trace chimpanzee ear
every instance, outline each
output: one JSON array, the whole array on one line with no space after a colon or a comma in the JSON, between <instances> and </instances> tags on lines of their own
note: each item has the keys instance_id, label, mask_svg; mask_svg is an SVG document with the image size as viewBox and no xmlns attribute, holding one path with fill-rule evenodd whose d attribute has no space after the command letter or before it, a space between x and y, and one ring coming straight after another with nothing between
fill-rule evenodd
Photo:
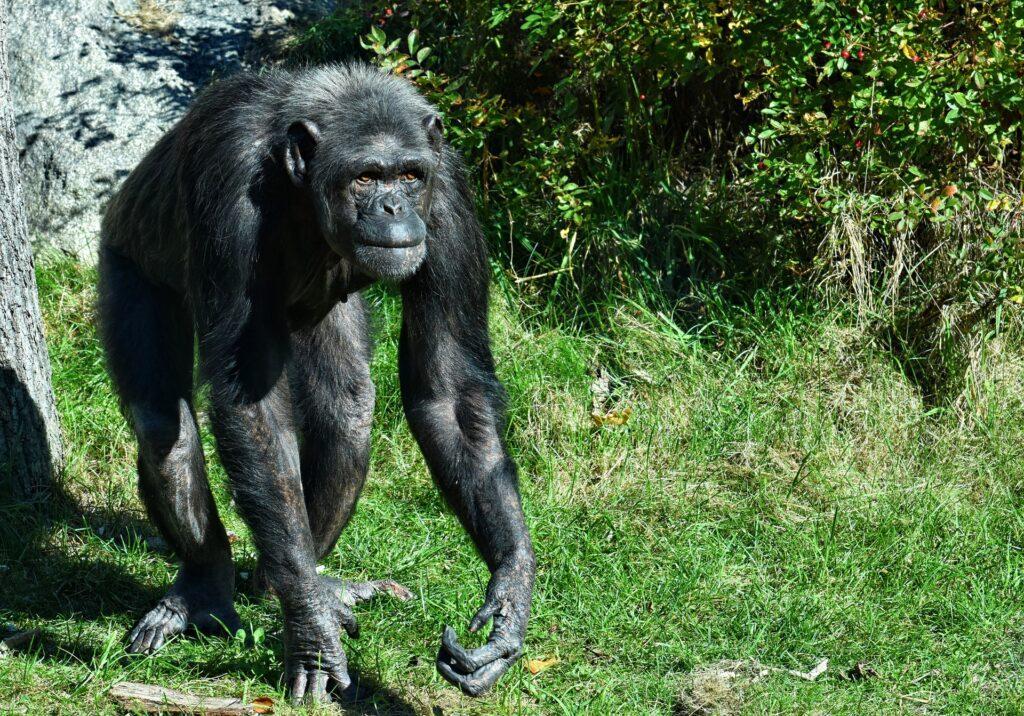
<instances>
[{"instance_id":1,"label":"chimpanzee ear","mask_svg":"<svg viewBox=\"0 0 1024 716\"><path fill-rule=\"evenodd\" d=\"M305 186L307 179L307 165L314 155L320 135L317 125L310 120L300 120L292 124L287 131L287 145L285 153L285 164L289 177L295 186L300 187Z\"/></svg>"},{"instance_id":2,"label":"chimpanzee ear","mask_svg":"<svg viewBox=\"0 0 1024 716\"><path fill-rule=\"evenodd\" d=\"M440 151L443 138L443 124L441 118L436 114L430 114L423 118L423 126L426 131L429 142L432 148L436 152Z\"/></svg>"}]
</instances>

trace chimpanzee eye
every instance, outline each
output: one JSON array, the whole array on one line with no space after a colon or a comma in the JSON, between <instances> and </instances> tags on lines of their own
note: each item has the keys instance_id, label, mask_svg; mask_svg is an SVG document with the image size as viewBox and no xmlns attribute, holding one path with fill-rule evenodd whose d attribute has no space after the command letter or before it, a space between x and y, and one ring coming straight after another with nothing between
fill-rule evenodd
<instances>
[{"instance_id":1,"label":"chimpanzee eye","mask_svg":"<svg viewBox=\"0 0 1024 716\"><path fill-rule=\"evenodd\" d=\"M363 173L356 178L356 181L358 184L366 186L373 182L374 177L367 173Z\"/></svg>"},{"instance_id":2,"label":"chimpanzee eye","mask_svg":"<svg viewBox=\"0 0 1024 716\"><path fill-rule=\"evenodd\" d=\"M415 172L406 172L401 175L401 180L404 182L413 182L419 179L419 176Z\"/></svg>"}]
</instances>

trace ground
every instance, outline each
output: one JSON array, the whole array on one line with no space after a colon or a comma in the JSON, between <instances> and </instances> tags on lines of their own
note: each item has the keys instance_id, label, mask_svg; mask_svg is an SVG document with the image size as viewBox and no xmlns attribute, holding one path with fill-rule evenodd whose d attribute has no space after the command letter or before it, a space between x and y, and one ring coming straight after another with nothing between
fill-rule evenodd
<instances>
[{"instance_id":1,"label":"ground","mask_svg":"<svg viewBox=\"0 0 1024 716\"><path fill-rule=\"evenodd\" d=\"M378 405L371 476L354 520L325 566L328 573L354 579L392 577L416 593L412 602L379 601L357 609L363 636L345 643L361 688L351 712L449 714L1020 713L1024 694L1020 642L1024 634L1022 464L1024 449L1024 360L1010 346L992 354L981 400L957 412L926 404L889 355L873 346L846 316L783 292L757 294L743 307L708 304L702 325L686 332L627 303L608 311L603 330L586 334L527 320L513 297L498 287L493 318L499 372L510 393L510 448L521 466L522 488L540 566L526 656L485 699L466 699L441 680L432 665L444 623L462 633L482 597L487 572L437 495L401 415L394 365L398 307L395 297L376 291ZM64 487L66 507L50 512L0 503L0 627L40 630L32 647L0 657L0 713L121 713L106 693L118 681L146 682L197 694L273 698L276 713L291 713L282 693L280 621L276 605L240 594L240 611L256 642L177 639L154 657L125 654L122 635L171 580L175 566L153 538L134 491L134 447L110 390L92 325L93 272L63 260L38 271L69 461ZM223 471L215 465L211 472L241 574L253 569L253 547L226 494ZM813 681L799 677L827 658L829 667Z\"/></svg>"}]
</instances>

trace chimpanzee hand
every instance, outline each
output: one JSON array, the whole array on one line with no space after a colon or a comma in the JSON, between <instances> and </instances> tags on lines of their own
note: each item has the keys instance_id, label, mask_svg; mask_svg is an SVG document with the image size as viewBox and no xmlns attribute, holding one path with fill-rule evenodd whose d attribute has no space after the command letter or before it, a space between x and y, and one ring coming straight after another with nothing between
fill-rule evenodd
<instances>
[{"instance_id":1,"label":"chimpanzee hand","mask_svg":"<svg viewBox=\"0 0 1024 716\"><path fill-rule=\"evenodd\" d=\"M350 637L358 638L359 628L351 608L356 604L370 599L379 594L388 594L403 601L411 599L413 595L406 588L391 580L353 582L322 576L319 581L319 589L313 589L308 608L299 609L294 619L286 618L286 677L292 701L326 701L331 685L343 690L350 684L347 668L347 659L339 640L340 628L344 628Z\"/></svg>"},{"instance_id":2,"label":"chimpanzee hand","mask_svg":"<svg viewBox=\"0 0 1024 716\"><path fill-rule=\"evenodd\" d=\"M284 637L286 654L285 671L286 684L292 701L297 704L303 701L321 702L329 700L329 686L345 690L351 682L347 670L347 658L340 643L340 629L344 628L352 638L358 637L358 627L350 606L335 598L321 584L307 598L307 604L298 609L286 609Z\"/></svg>"},{"instance_id":3,"label":"chimpanzee hand","mask_svg":"<svg viewBox=\"0 0 1024 716\"><path fill-rule=\"evenodd\" d=\"M478 696L489 690L521 655L529 614L533 577L533 559L507 567L499 566L494 572L488 586L485 603L470 622L470 631L475 632L493 618L493 628L486 644L480 648L467 650L459 644L455 631L446 625L442 635L442 643L436 663L439 674L469 696Z\"/></svg>"}]
</instances>

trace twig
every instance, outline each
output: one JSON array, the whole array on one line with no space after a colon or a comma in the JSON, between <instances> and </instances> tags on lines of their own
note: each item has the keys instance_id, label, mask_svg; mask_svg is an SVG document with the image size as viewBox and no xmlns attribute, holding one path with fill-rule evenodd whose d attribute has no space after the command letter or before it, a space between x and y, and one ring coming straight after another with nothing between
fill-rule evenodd
<instances>
[{"instance_id":1,"label":"twig","mask_svg":"<svg viewBox=\"0 0 1024 716\"><path fill-rule=\"evenodd\" d=\"M786 672L792 675L805 680L813 682L827 670L829 663L828 659L824 657L817 665L807 672L803 672L792 669L786 669Z\"/></svg>"},{"instance_id":2,"label":"twig","mask_svg":"<svg viewBox=\"0 0 1024 716\"><path fill-rule=\"evenodd\" d=\"M267 709L259 709L237 698L209 697L194 696L157 686L139 683L123 682L112 687L109 694L112 699L128 709L150 713L201 713L207 716L240 716L259 713L268 713Z\"/></svg>"}]
</instances>

